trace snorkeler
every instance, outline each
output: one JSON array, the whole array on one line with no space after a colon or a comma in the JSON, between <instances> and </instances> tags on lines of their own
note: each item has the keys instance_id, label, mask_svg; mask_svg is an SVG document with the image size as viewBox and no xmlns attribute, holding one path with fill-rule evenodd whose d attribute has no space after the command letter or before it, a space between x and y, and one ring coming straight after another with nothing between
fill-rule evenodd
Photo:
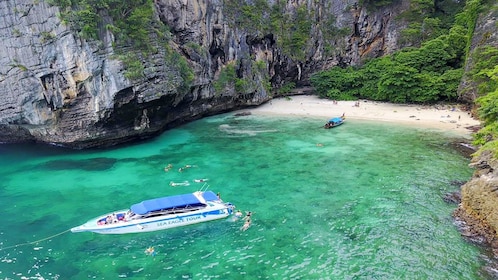
<instances>
[{"instance_id":1,"label":"snorkeler","mask_svg":"<svg viewBox=\"0 0 498 280\"><path fill-rule=\"evenodd\" d=\"M246 219L246 220L244 224L241 228L242 231L246 231L251 225L251 221L252 222L250 218Z\"/></svg>"},{"instance_id":2,"label":"snorkeler","mask_svg":"<svg viewBox=\"0 0 498 280\"><path fill-rule=\"evenodd\" d=\"M165 173L166 172L170 171L173 167L173 165L172 164L168 164L164 169Z\"/></svg>"},{"instance_id":3,"label":"snorkeler","mask_svg":"<svg viewBox=\"0 0 498 280\"><path fill-rule=\"evenodd\" d=\"M153 246L151 247L150 247L145 250L145 254L152 256L155 256L156 252L155 254L155 250Z\"/></svg>"},{"instance_id":4,"label":"snorkeler","mask_svg":"<svg viewBox=\"0 0 498 280\"><path fill-rule=\"evenodd\" d=\"M242 217L243 213L239 210L237 210L235 214L236 217L238 218Z\"/></svg>"}]
</instances>

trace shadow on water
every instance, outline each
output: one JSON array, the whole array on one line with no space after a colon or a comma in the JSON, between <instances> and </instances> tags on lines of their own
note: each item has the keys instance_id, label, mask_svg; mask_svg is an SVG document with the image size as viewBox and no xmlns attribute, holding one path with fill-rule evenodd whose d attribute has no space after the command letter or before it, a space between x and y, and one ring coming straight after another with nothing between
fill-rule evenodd
<instances>
[{"instance_id":1,"label":"shadow on water","mask_svg":"<svg viewBox=\"0 0 498 280\"><path fill-rule=\"evenodd\" d=\"M40 144L10 144L0 143L0 155L5 157L14 156L17 160L24 159L28 159L32 158L34 154L41 156L54 156L64 154L70 151L75 154L78 151L74 151L60 147L53 146Z\"/></svg>"},{"instance_id":2,"label":"shadow on water","mask_svg":"<svg viewBox=\"0 0 498 280\"><path fill-rule=\"evenodd\" d=\"M95 158L79 160L55 160L49 161L43 164L42 163L42 167L50 170L74 170L97 171L104 171L109 169L113 167L117 160L113 158L106 158L102 157L100 158Z\"/></svg>"}]
</instances>

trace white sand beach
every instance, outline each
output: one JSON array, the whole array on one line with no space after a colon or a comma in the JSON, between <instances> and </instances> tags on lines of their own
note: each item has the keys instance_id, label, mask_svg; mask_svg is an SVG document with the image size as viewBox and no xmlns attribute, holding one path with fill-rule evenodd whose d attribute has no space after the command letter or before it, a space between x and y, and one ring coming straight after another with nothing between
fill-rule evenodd
<instances>
[{"instance_id":1,"label":"white sand beach","mask_svg":"<svg viewBox=\"0 0 498 280\"><path fill-rule=\"evenodd\" d=\"M316 96L308 95L300 95L286 98L280 98L274 99L256 108L248 110L255 115L265 115L263 114L304 116L322 118L324 123L330 118L345 114L347 121L358 120L391 122L416 127L436 129L452 132L463 137L470 138L472 130L468 128L480 125L479 121L471 117L470 113L462 110L459 106L445 105L433 105L429 106L417 105L406 105L362 100L358 102L360 106L355 106L356 101L339 101L335 102L331 100L321 99Z\"/></svg>"}]
</instances>

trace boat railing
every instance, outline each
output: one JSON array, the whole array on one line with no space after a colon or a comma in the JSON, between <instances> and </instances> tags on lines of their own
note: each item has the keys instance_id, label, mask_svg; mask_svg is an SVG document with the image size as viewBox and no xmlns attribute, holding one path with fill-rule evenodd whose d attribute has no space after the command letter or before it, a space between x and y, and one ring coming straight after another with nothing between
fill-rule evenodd
<instances>
[{"instance_id":1,"label":"boat railing","mask_svg":"<svg viewBox=\"0 0 498 280\"><path fill-rule=\"evenodd\" d=\"M174 208L164 209L157 211L150 212L141 216L144 218L147 218L161 216L173 214L186 213L196 211L202 209L206 207L206 205L201 205L203 206L196 206L194 207L190 206L178 208Z\"/></svg>"}]
</instances>

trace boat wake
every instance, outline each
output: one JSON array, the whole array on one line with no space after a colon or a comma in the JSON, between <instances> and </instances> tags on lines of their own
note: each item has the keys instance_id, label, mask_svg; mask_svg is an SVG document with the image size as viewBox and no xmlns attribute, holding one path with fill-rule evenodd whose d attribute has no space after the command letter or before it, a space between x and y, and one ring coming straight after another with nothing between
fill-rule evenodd
<instances>
[{"instance_id":1,"label":"boat wake","mask_svg":"<svg viewBox=\"0 0 498 280\"><path fill-rule=\"evenodd\" d=\"M174 182L172 181L168 184L173 187L178 186L188 186L191 184L187 181L179 182Z\"/></svg>"},{"instance_id":2,"label":"boat wake","mask_svg":"<svg viewBox=\"0 0 498 280\"><path fill-rule=\"evenodd\" d=\"M199 183L206 182L210 179L204 178L202 179L194 179L194 182Z\"/></svg>"},{"instance_id":3,"label":"boat wake","mask_svg":"<svg viewBox=\"0 0 498 280\"><path fill-rule=\"evenodd\" d=\"M228 124L222 124L220 125L219 126L219 130L228 134L233 135L238 135L255 136L260 133L269 133L276 132L278 131L274 129L268 130L258 130L250 129L242 130L244 129L239 129Z\"/></svg>"},{"instance_id":4,"label":"boat wake","mask_svg":"<svg viewBox=\"0 0 498 280\"><path fill-rule=\"evenodd\" d=\"M40 239L35 241L27 242L14 245L0 248L0 252L1 251L8 249L24 246L28 245L32 245L40 243L40 242L48 240L61 235L67 233L71 231L70 229L63 231L45 238ZM39 250L44 247L35 247L34 250Z\"/></svg>"}]
</instances>

